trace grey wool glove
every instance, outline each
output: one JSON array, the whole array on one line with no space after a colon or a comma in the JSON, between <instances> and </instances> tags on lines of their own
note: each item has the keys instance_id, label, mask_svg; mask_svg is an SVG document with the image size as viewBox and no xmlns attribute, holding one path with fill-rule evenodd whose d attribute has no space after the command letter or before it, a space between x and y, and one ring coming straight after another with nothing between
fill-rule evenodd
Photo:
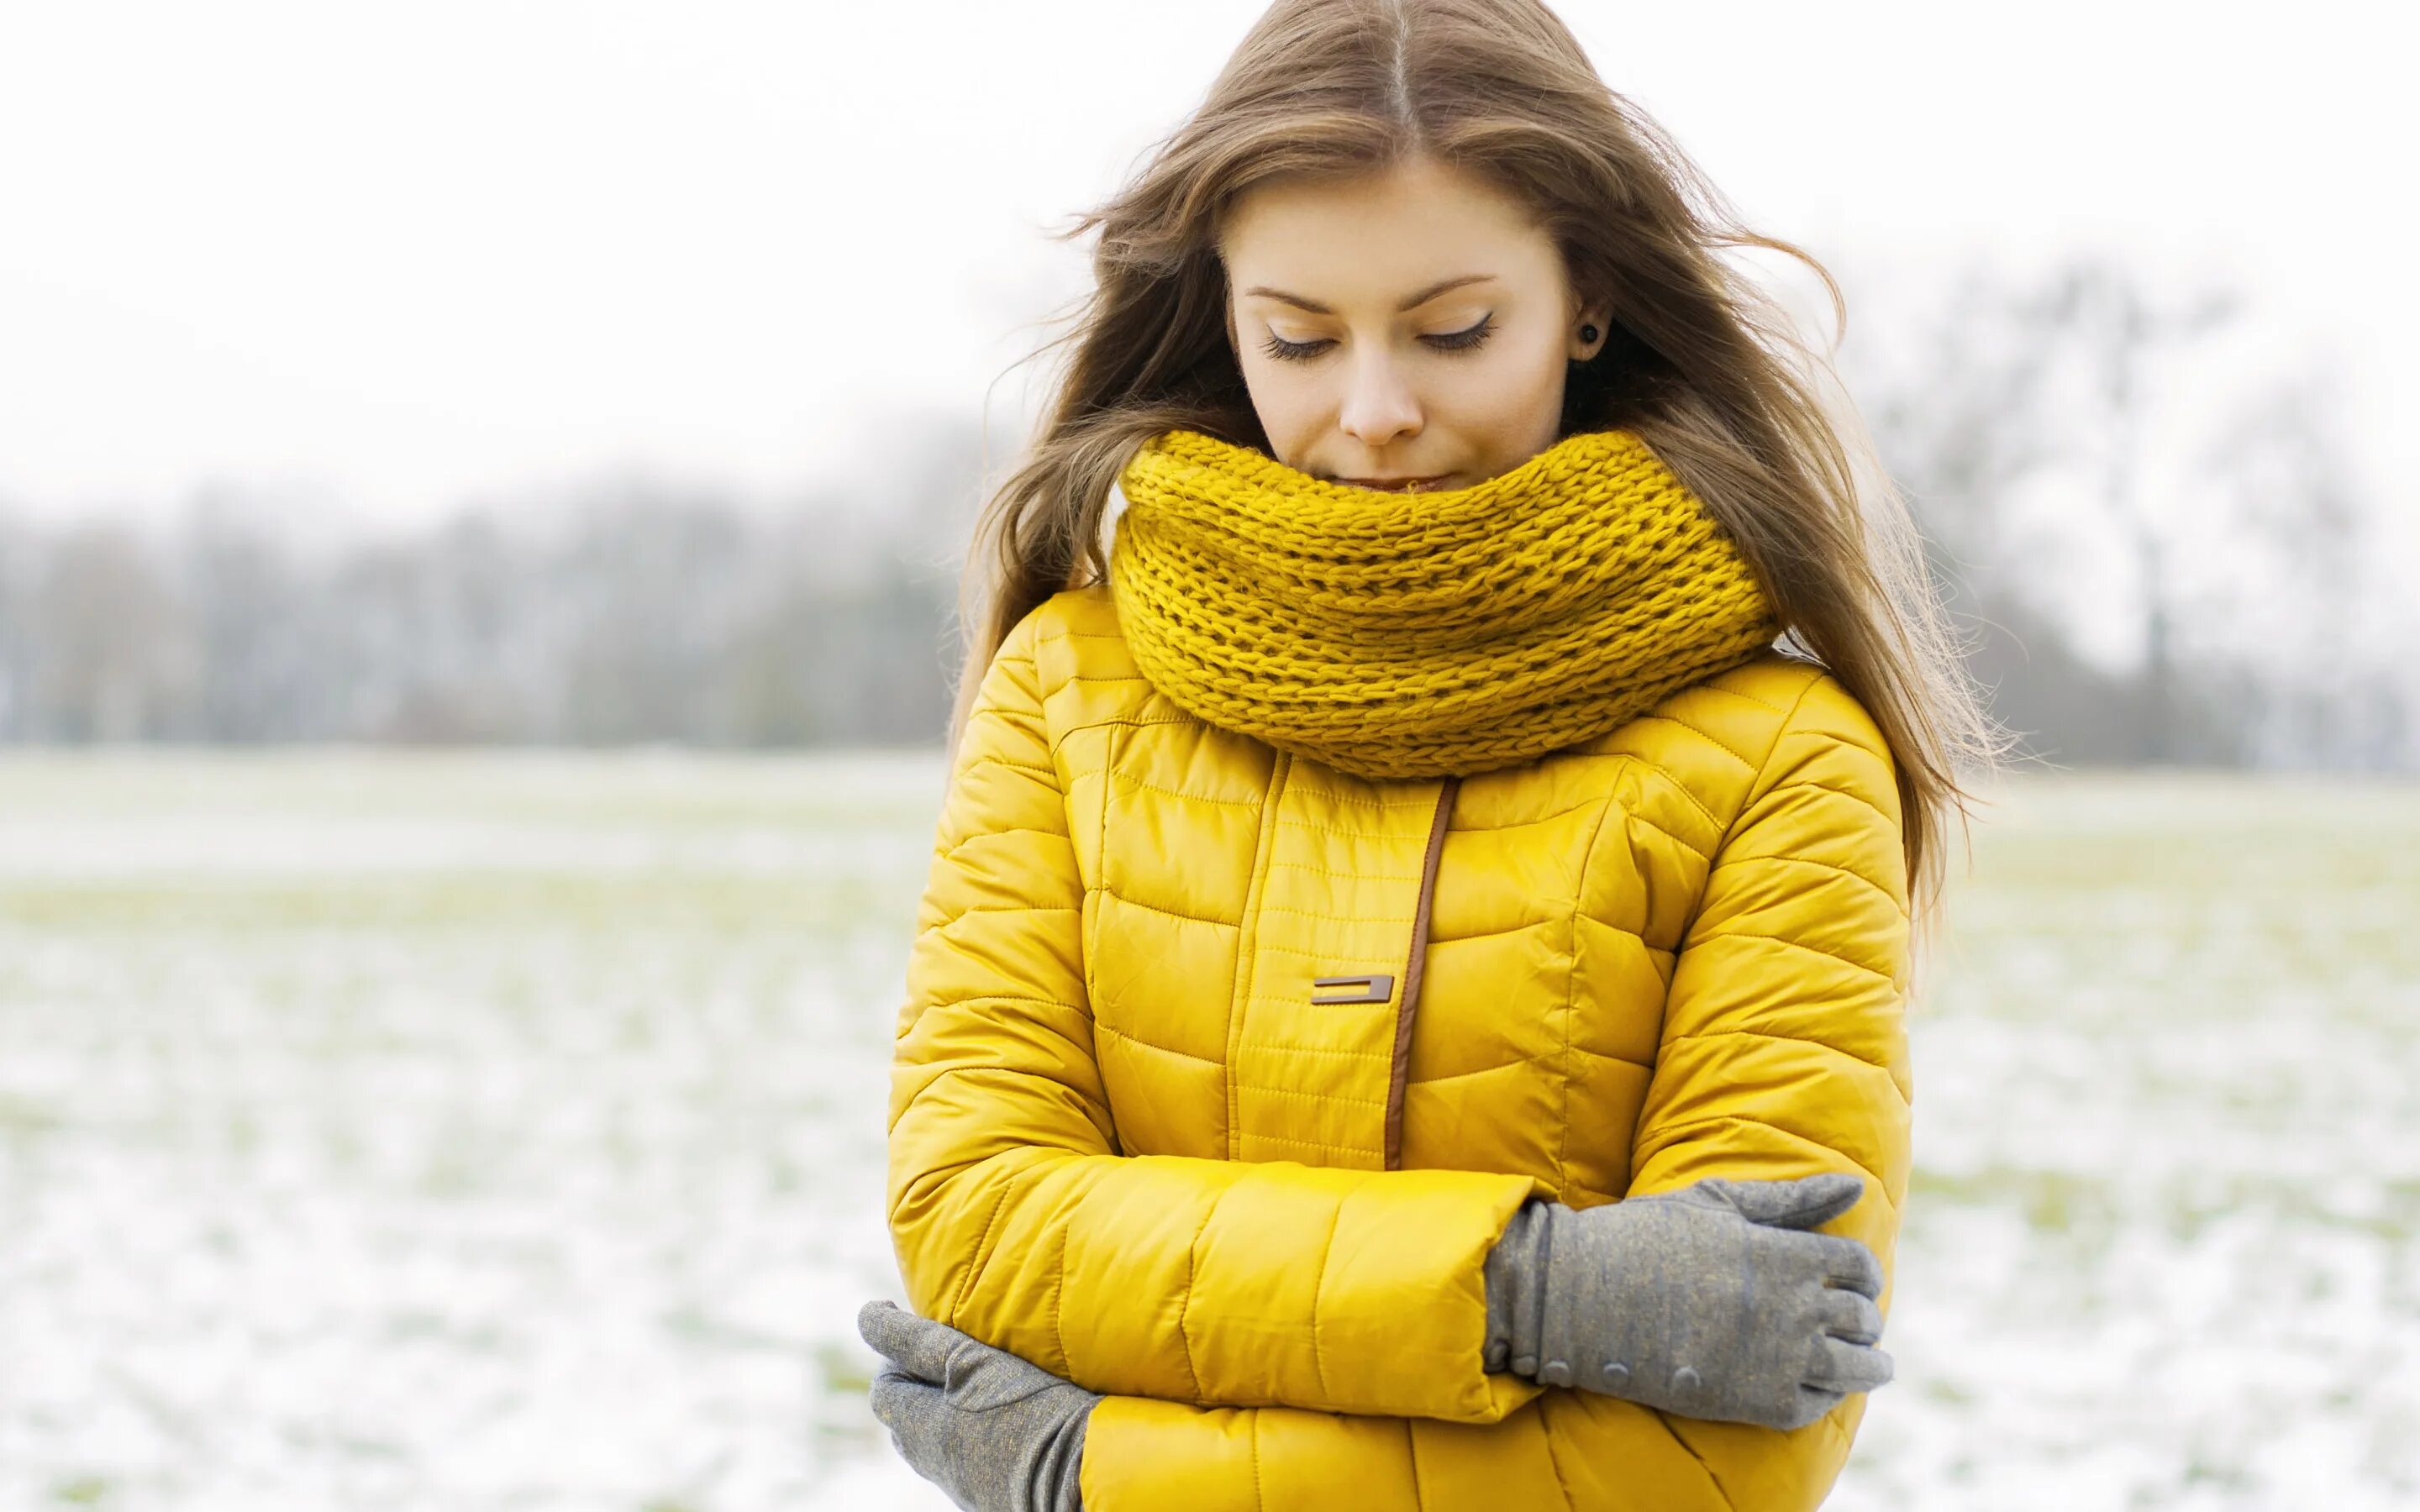
<instances>
[{"instance_id":1,"label":"grey wool glove","mask_svg":"<svg viewBox=\"0 0 2420 1512\"><path fill-rule=\"evenodd\" d=\"M1681 1415L1795 1429L1816 1420L1852 1392L1870 1391L1892 1379L1892 1360L1878 1348L1883 1269L1868 1246L1848 1237L1805 1232L1854 1207L1865 1186L1854 1174L1827 1173L1788 1181L1701 1180L1689 1187L1577 1210L1533 1197L1514 1217L1484 1263L1488 1329L1483 1364L1542 1383L1594 1391Z\"/></svg>"},{"instance_id":2,"label":"grey wool glove","mask_svg":"<svg viewBox=\"0 0 2420 1512\"><path fill-rule=\"evenodd\" d=\"M1079 1471L1088 1415L1101 1396L956 1330L880 1300L865 1303L857 1317L863 1339L889 1361L871 1384L870 1403L904 1460L968 1512L1080 1512Z\"/></svg>"}]
</instances>

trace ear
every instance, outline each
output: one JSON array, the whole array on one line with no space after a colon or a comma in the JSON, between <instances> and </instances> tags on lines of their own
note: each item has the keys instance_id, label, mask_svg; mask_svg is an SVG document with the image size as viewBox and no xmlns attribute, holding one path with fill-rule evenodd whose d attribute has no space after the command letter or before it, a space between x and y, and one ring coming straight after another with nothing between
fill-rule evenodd
<instances>
[{"instance_id":1,"label":"ear","mask_svg":"<svg viewBox=\"0 0 2420 1512\"><path fill-rule=\"evenodd\" d=\"M1610 337L1611 320L1609 301L1596 301L1575 307L1569 320L1566 334L1567 355L1574 361L1585 362L1592 358L1605 347ZM1592 326L1595 331L1594 340L1582 340L1578 332L1583 325Z\"/></svg>"}]
</instances>

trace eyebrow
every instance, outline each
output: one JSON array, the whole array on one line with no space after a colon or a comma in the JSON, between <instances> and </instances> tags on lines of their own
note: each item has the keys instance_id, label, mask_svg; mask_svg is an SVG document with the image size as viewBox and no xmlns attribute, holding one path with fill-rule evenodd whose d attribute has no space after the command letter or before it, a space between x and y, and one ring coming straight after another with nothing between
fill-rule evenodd
<instances>
[{"instance_id":1,"label":"eyebrow","mask_svg":"<svg viewBox=\"0 0 2420 1512\"><path fill-rule=\"evenodd\" d=\"M1497 275L1475 273L1447 279L1419 291L1406 298L1396 305L1398 313L1409 311L1451 289L1469 284L1493 280ZM1327 306L1302 297L1265 286L1257 285L1243 291L1247 296L1264 296L1281 301L1314 313L1331 316L1335 312Z\"/></svg>"}]
</instances>

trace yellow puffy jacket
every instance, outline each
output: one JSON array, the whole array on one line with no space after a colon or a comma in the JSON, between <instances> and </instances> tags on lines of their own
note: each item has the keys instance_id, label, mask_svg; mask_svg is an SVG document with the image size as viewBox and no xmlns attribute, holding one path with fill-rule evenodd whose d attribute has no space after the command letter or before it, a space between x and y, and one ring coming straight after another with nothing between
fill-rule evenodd
<instances>
[{"instance_id":1,"label":"yellow puffy jacket","mask_svg":"<svg viewBox=\"0 0 2420 1512\"><path fill-rule=\"evenodd\" d=\"M1482 1370L1483 1258L1519 1204L1535 1195L1583 1207L1699 1180L1863 1172L1868 1195L1826 1230L1860 1238L1889 1266L1909 1168L1910 1075L1901 1019L1910 943L1899 800L1888 748L1868 714L1827 671L1776 651L1679 694L1616 731L1520 766L1460 779L1373 783L1197 720L1138 676L1105 586L1061 592L1023 619L991 661L954 764L910 958L889 1103L889 1224L913 1308L1099 1393L1079 1473L1086 1509L1789 1509L1817 1505L1839 1473L1865 1397L1793 1432L1668 1415L1612 1397Z\"/></svg>"}]
</instances>

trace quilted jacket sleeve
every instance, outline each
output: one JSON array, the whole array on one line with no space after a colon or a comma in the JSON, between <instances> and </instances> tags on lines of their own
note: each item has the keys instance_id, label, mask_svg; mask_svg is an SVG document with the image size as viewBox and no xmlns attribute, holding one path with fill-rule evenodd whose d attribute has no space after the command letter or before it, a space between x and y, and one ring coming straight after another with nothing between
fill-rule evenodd
<instances>
[{"instance_id":1,"label":"quilted jacket sleeve","mask_svg":"<svg viewBox=\"0 0 2420 1512\"><path fill-rule=\"evenodd\" d=\"M1889 1269L1909 1168L1910 1077L1900 1013L1909 947L1900 811L1887 748L1864 710L1827 674L1807 683L1751 779L1745 807L1722 843L1674 969L1656 1068L1637 1132L1633 1194L1671 1189L1708 1176L1778 1180L1829 1170L1864 1174L1868 1196L1826 1229L1865 1240ZM1838 1477L1867 1398L1854 1395L1823 1420L1791 1432L1661 1414L1617 1399L1557 1387L1490 1425L1342 1417L1277 1409L1235 1412L1113 1396L1092 1416L1080 1481L1087 1512L1182 1505L1212 1512L1353 1506L1440 1512L1512 1507L1783 1512L1818 1505Z\"/></svg>"},{"instance_id":2,"label":"quilted jacket sleeve","mask_svg":"<svg viewBox=\"0 0 2420 1512\"><path fill-rule=\"evenodd\" d=\"M1034 658L1039 609L1021 623L989 665L952 773L910 957L889 1103L888 1205L895 1253L914 1309L1094 1390L1209 1404L1287 1405L1345 1412L1493 1422L1543 1388L1482 1367L1485 1257L1521 1202L1545 1189L1527 1176L1449 1170L1357 1170L1160 1155L1121 1156L1095 1056L1081 950L1084 893L1046 730Z\"/></svg>"}]
</instances>

